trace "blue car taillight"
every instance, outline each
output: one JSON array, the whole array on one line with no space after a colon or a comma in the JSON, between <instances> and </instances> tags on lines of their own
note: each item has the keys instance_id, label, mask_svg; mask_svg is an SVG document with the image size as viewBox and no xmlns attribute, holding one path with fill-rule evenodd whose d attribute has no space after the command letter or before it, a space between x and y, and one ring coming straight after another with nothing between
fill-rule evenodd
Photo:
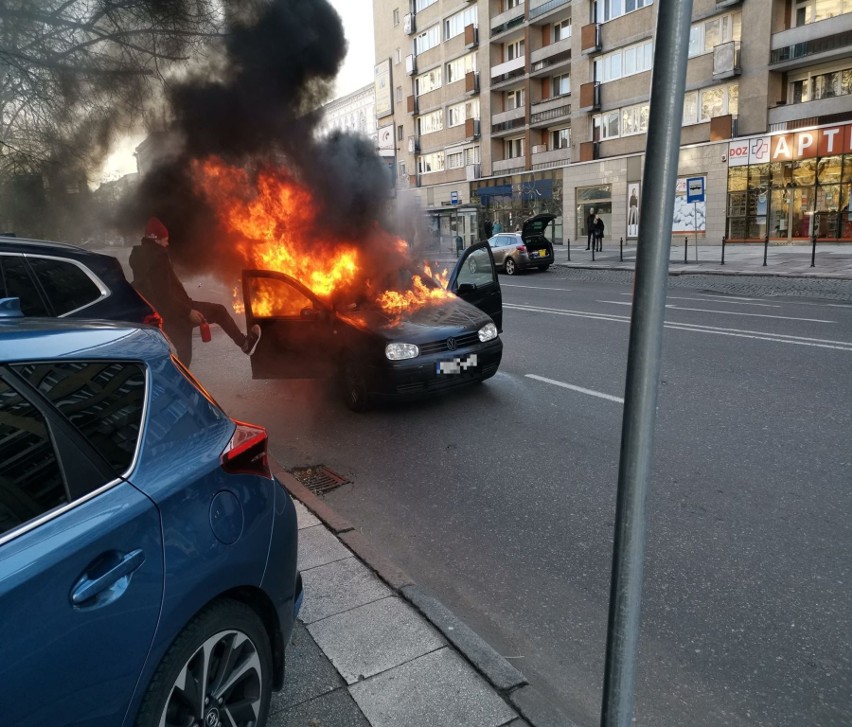
<instances>
[{"instance_id":1,"label":"blue car taillight","mask_svg":"<svg viewBox=\"0 0 852 727\"><path fill-rule=\"evenodd\" d=\"M155 326L162 330L163 326L163 321L161 316L157 313L152 313L145 316L142 323Z\"/></svg>"},{"instance_id":2,"label":"blue car taillight","mask_svg":"<svg viewBox=\"0 0 852 727\"><path fill-rule=\"evenodd\" d=\"M272 474L269 467L267 452L268 437L265 428L259 426L236 421L236 429L231 439L221 455L221 467L230 474L253 474L272 479Z\"/></svg>"}]
</instances>

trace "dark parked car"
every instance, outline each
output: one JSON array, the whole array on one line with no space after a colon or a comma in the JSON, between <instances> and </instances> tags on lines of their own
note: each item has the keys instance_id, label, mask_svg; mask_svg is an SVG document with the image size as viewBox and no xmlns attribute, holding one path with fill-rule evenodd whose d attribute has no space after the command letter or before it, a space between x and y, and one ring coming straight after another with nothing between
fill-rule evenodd
<instances>
[{"instance_id":1,"label":"dark parked car","mask_svg":"<svg viewBox=\"0 0 852 727\"><path fill-rule=\"evenodd\" d=\"M161 319L149 303L128 282L119 261L114 257L97 253L71 244L0 236L0 297L18 297L25 316L96 318L160 325Z\"/></svg>"},{"instance_id":2,"label":"dark parked car","mask_svg":"<svg viewBox=\"0 0 852 727\"><path fill-rule=\"evenodd\" d=\"M282 273L265 270L246 270L242 276L247 326L260 325L263 334L251 360L253 378L308 378L336 376L346 403L353 411L365 411L373 401L414 399L487 380L497 372L502 356L502 297L491 252L486 242L464 250L448 280L448 290L454 292L402 316L388 315L374 305L344 302L334 305L314 295L306 286ZM439 288L439 284L427 278L425 284Z\"/></svg>"},{"instance_id":3,"label":"dark parked car","mask_svg":"<svg viewBox=\"0 0 852 727\"><path fill-rule=\"evenodd\" d=\"M297 529L294 505L267 465L265 429L230 419L170 353L163 335L153 327L102 321L15 317L15 303L0 304L0 612L4 631L0 643L0 696L4 723L11 725L84 725L94 727L181 725L235 725L253 727L265 724L272 691L282 686L285 650L303 594L297 567Z\"/></svg>"},{"instance_id":4,"label":"dark parked car","mask_svg":"<svg viewBox=\"0 0 852 727\"><path fill-rule=\"evenodd\" d=\"M492 236L488 241L493 253L496 267L510 275L532 268L547 270L554 261L554 252L552 243L545 235L546 226L556 217L551 214L540 214L524 221L521 232L502 232Z\"/></svg>"}]
</instances>

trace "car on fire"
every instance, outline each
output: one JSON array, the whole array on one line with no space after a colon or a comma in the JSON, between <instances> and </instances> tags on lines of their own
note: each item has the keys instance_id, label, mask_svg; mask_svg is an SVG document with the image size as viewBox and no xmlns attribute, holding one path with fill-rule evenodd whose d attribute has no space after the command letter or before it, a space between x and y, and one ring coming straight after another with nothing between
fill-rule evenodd
<instances>
[{"instance_id":1,"label":"car on fire","mask_svg":"<svg viewBox=\"0 0 852 727\"><path fill-rule=\"evenodd\" d=\"M294 503L269 469L265 429L231 419L173 356L161 331L153 326L104 321L22 316L17 298L0 300L0 608L5 633L0 644L0 696L5 722L11 725L80 725L103 727L205 724L249 727L266 723L272 692L283 685L285 652L303 596L297 565L297 527Z\"/></svg>"},{"instance_id":2,"label":"car on fire","mask_svg":"<svg viewBox=\"0 0 852 727\"><path fill-rule=\"evenodd\" d=\"M250 362L254 379L335 377L347 406L354 411L363 411L379 400L401 401L420 398L481 382L495 375L502 358L502 296L491 251L486 242L464 249L447 281L445 290L434 280L425 276L422 283L441 293L427 305L393 316L371 303L344 301L332 303L314 294L304 284L281 272L255 269L243 271L243 296L247 326L260 325L262 335Z\"/></svg>"},{"instance_id":3,"label":"car on fire","mask_svg":"<svg viewBox=\"0 0 852 727\"><path fill-rule=\"evenodd\" d=\"M517 272L535 268L542 271L547 270L554 261L554 251L552 243L544 234L547 227L556 217L551 214L539 214L524 221L520 232L504 232L498 233L489 238L488 242L492 250L497 268L504 271L508 275L513 275Z\"/></svg>"}]
</instances>

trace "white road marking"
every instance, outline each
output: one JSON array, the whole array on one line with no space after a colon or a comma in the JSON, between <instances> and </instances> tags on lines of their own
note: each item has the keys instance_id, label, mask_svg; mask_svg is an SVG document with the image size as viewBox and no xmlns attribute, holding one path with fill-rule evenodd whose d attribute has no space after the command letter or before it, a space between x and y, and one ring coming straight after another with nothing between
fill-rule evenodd
<instances>
[{"instance_id":1,"label":"white road marking","mask_svg":"<svg viewBox=\"0 0 852 727\"><path fill-rule=\"evenodd\" d=\"M744 302L747 299L737 300L732 300L720 297L708 298L697 298L678 296L673 296L669 295L666 300L685 300L702 302L721 303L726 303L734 305L741 305L761 307L780 308L780 305L766 303Z\"/></svg>"},{"instance_id":2,"label":"white road marking","mask_svg":"<svg viewBox=\"0 0 852 727\"><path fill-rule=\"evenodd\" d=\"M573 289L558 288L554 287L525 285L506 283L501 283L501 287L520 288L555 291L564 292L573 292Z\"/></svg>"},{"instance_id":3,"label":"white road marking","mask_svg":"<svg viewBox=\"0 0 852 727\"><path fill-rule=\"evenodd\" d=\"M852 352L852 342L831 340L747 330L716 327L697 324L665 322L663 327L675 330L748 338L788 344L808 346ZM630 324L630 317L611 314L600 314L578 311L542 308L512 304L503 304L505 308L528 312L545 313L572 317L576 317Z\"/></svg>"},{"instance_id":4,"label":"white road marking","mask_svg":"<svg viewBox=\"0 0 852 727\"><path fill-rule=\"evenodd\" d=\"M754 317L768 318L784 320L799 321L822 323L836 323L836 321L773 315L767 314L752 313L737 311L723 311L708 309L700 309L666 304L666 308L672 310L709 313L717 315L730 315ZM620 301L597 300L596 303L619 305L632 305L632 302Z\"/></svg>"},{"instance_id":5,"label":"white road marking","mask_svg":"<svg viewBox=\"0 0 852 727\"><path fill-rule=\"evenodd\" d=\"M551 379L532 374L525 374L526 378L528 378L557 386L591 396L622 404L624 403L624 399L600 392L592 390Z\"/></svg>"}]
</instances>

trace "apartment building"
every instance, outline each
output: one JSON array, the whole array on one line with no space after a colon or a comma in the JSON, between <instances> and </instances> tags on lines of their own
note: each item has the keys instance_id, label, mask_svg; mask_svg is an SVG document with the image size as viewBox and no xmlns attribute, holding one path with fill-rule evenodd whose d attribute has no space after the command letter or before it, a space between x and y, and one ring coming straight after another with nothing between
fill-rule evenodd
<instances>
[{"instance_id":1,"label":"apartment building","mask_svg":"<svg viewBox=\"0 0 852 727\"><path fill-rule=\"evenodd\" d=\"M389 79L390 94L378 127L393 125L396 142L396 168L400 191L418 198L440 232L461 231L466 242L482 237L485 220L499 220L509 230L527 215L547 210L558 215L556 241L586 240L585 219L592 208L605 219L609 237L631 244L640 240L639 210L648 126L653 122L649 105L658 1L637 0L374 0L377 78ZM850 188L852 184L852 0L693 0L673 236L703 237L708 243L732 240L852 239Z\"/></svg>"}]
</instances>

